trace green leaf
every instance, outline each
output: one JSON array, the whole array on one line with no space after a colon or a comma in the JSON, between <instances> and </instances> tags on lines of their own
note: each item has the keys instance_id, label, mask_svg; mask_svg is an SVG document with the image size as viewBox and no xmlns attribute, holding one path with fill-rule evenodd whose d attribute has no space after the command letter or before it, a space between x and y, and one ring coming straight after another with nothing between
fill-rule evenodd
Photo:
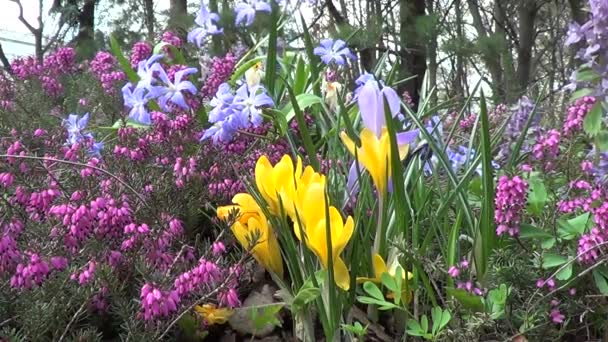
<instances>
[{"instance_id":1,"label":"green leaf","mask_svg":"<svg viewBox=\"0 0 608 342\"><path fill-rule=\"evenodd\" d=\"M110 42L110 48L114 56L117 60L122 69L125 73L130 82L135 83L139 81L139 77L135 71L131 67L130 62L126 59L122 53L120 46L118 42L112 34L109 38Z\"/></svg>"},{"instance_id":2,"label":"green leaf","mask_svg":"<svg viewBox=\"0 0 608 342\"><path fill-rule=\"evenodd\" d=\"M300 106L294 93L292 88L288 83L284 83L288 91L300 132L301 137L304 145L305 150L310 160L310 162L314 170L320 171L320 164L318 160L315 147L306 124L305 118ZM286 117L287 121L289 122L290 117Z\"/></svg>"},{"instance_id":3,"label":"green leaf","mask_svg":"<svg viewBox=\"0 0 608 342\"><path fill-rule=\"evenodd\" d=\"M426 332L424 333L428 332L428 319L426 315L422 315L421 320L420 318L420 323L421 331Z\"/></svg>"},{"instance_id":4,"label":"green leaf","mask_svg":"<svg viewBox=\"0 0 608 342\"><path fill-rule=\"evenodd\" d=\"M607 295L608 293L608 282L605 276L598 270L594 270L592 271L594 280L597 287L601 294Z\"/></svg>"},{"instance_id":5,"label":"green leaf","mask_svg":"<svg viewBox=\"0 0 608 342\"><path fill-rule=\"evenodd\" d=\"M303 94L306 89L307 82L309 74L304 60L302 57L298 57L298 60L294 77L294 93L297 95Z\"/></svg>"},{"instance_id":6,"label":"green leaf","mask_svg":"<svg viewBox=\"0 0 608 342\"><path fill-rule=\"evenodd\" d=\"M431 309L432 327L432 334L434 337L437 333L441 321L442 315L442 309L439 307L434 307Z\"/></svg>"},{"instance_id":7,"label":"green leaf","mask_svg":"<svg viewBox=\"0 0 608 342\"><path fill-rule=\"evenodd\" d=\"M295 100L297 103L300 109L304 110L306 108L316 104L323 104L323 99L315 95L311 94L303 93L304 94L297 95ZM288 103L282 111L285 115L286 121L289 122L295 115L295 111L292 103Z\"/></svg>"},{"instance_id":8,"label":"green leaf","mask_svg":"<svg viewBox=\"0 0 608 342\"><path fill-rule=\"evenodd\" d=\"M588 82L592 82L599 79L601 77L594 70L590 69L586 69L584 70L578 71L576 74L576 79L577 81Z\"/></svg>"},{"instance_id":9,"label":"green leaf","mask_svg":"<svg viewBox=\"0 0 608 342\"><path fill-rule=\"evenodd\" d=\"M471 294L463 289L446 288L448 295L452 296L459 302L467 309L476 312L480 312L484 311L484 305L482 299L478 296Z\"/></svg>"},{"instance_id":10,"label":"green leaf","mask_svg":"<svg viewBox=\"0 0 608 342\"><path fill-rule=\"evenodd\" d=\"M589 88L582 88L584 89L575 90L577 91L573 92L569 100L571 102L573 102L580 98L590 95L594 94L594 90Z\"/></svg>"},{"instance_id":11,"label":"green leaf","mask_svg":"<svg viewBox=\"0 0 608 342\"><path fill-rule=\"evenodd\" d=\"M601 130L597 135L594 140L595 144L601 152L603 152L608 151L608 131L606 130Z\"/></svg>"},{"instance_id":12,"label":"green leaf","mask_svg":"<svg viewBox=\"0 0 608 342\"><path fill-rule=\"evenodd\" d=\"M557 221L559 226L558 231L560 237L566 240L570 240L582 236L593 221L589 220L590 216L591 215L587 212L576 217L568 220L558 219Z\"/></svg>"},{"instance_id":13,"label":"green leaf","mask_svg":"<svg viewBox=\"0 0 608 342\"><path fill-rule=\"evenodd\" d=\"M543 182L540 178L536 177L532 177L529 182L530 186L530 190L528 196L528 210L535 214L541 214L548 199L548 195L545 187Z\"/></svg>"},{"instance_id":14,"label":"green leaf","mask_svg":"<svg viewBox=\"0 0 608 342\"><path fill-rule=\"evenodd\" d=\"M569 264L557 273L555 277L556 279L564 281L570 279L573 273L573 263L569 263Z\"/></svg>"},{"instance_id":15,"label":"green leaf","mask_svg":"<svg viewBox=\"0 0 608 342\"><path fill-rule=\"evenodd\" d=\"M407 331L408 335L415 336L424 336L426 333L426 331L423 331L420 325L417 320L412 319L408 319L406 323L407 327Z\"/></svg>"},{"instance_id":16,"label":"green leaf","mask_svg":"<svg viewBox=\"0 0 608 342\"><path fill-rule=\"evenodd\" d=\"M307 24L301 11L300 12L300 16L301 22L304 28L303 31L304 40L305 48L309 63L310 69L310 73L311 77L322 77L322 74L319 69L319 64L320 58L314 54L314 45L308 29L306 30ZM320 82L316 82L313 78L311 81L313 85L313 91L316 96L321 97L321 93Z\"/></svg>"},{"instance_id":17,"label":"green leaf","mask_svg":"<svg viewBox=\"0 0 608 342\"><path fill-rule=\"evenodd\" d=\"M556 241L557 240L553 237L548 239L547 239L542 242L541 244L541 248L545 249L549 249L553 247L555 245Z\"/></svg>"},{"instance_id":18,"label":"green leaf","mask_svg":"<svg viewBox=\"0 0 608 342\"><path fill-rule=\"evenodd\" d=\"M583 125L584 131L588 134L593 137L599 133L602 127L602 116L603 112L602 108L601 101L598 101L587 114L584 120Z\"/></svg>"},{"instance_id":19,"label":"green leaf","mask_svg":"<svg viewBox=\"0 0 608 342\"><path fill-rule=\"evenodd\" d=\"M536 227L529 224L521 224L520 227L520 232L519 237L523 239L527 239L548 238L552 238L553 236L549 233L541 229Z\"/></svg>"},{"instance_id":20,"label":"green leaf","mask_svg":"<svg viewBox=\"0 0 608 342\"><path fill-rule=\"evenodd\" d=\"M288 127L288 123L283 112L275 109L270 108L266 108L262 110L264 113L269 115L274 123L277 128L278 126L280 133L281 131L281 135L285 135L287 133Z\"/></svg>"},{"instance_id":21,"label":"green leaf","mask_svg":"<svg viewBox=\"0 0 608 342\"><path fill-rule=\"evenodd\" d=\"M316 299L321 293L320 289L312 287L314 288L305 288L301 289L296 295L292 303L291 308L292 311L300 311L304 310L306 304Z\"/></svg>"},{"instance_id":22,"label":"green leaf","mask_svg":"<svg viewBox=\"0 0 608 342\"><path fill-rule=\"evenodd\" d=\"M492 161L492 151L490 137L490 127L485 97L482 90L481 95L480 107L481 137L480 148L482 160L482 181L483 199L481 209L481 217L477 225L477 235L474 242L475 258L474 258L477 269L477 276L480 281L483 281L488 267L490 257L497 241L497 236L495 232L494 215L494 181Z\"/></svg>"},{"instance_id":23,"label":"green leaf","mask_svg":"<svg viewBox=\"0 0 608 342\"><path fill-rule=\"evenodd\" d=\"M283 303L273 303L273 304L254 306L249 307L250 317L254 325L255 329L259 331L267 325L281 326L281 322L278 318L279 311L283 308Z\"/></svg>"},{"instance_id":24,"label":"green leaf","mask_svg":"<svg viewBox=\"0 0 608 342\"><path fill-rule=\"evenodd\" d=\"M277 55L277 40L279 32L278 28L279 14L279 10L278 6L275 1L271 1L271 16L270 20L271 24L269 30L269 36L268 47L265 71L266 72L265 85L268 92L273 97L275 93L275 81L277 77L276 73Z\"/></svg>"},{"instance_id":25,"label":"green leaf","mask_svg":"<svg viewBox=\"0 0 608 342\"><path fill-rule=\"evenodd\" d=\"M543 260L542 267L545 269L553 268L565 264L568 260L569 259L565 256L549 253L545 253L543 256Z\"/></svg>"},{"instance_id":26,"label":"green leaf","mask_svg":"<svg viewBox=\"0 0 608 342\"><path fill-rule=\"evenodd\" d=\"M157 44L156 44L154 48L153 49L153 54L162 54L163 52L163 48L166 48L170 50L170 54L169 56L171 57L175 64L179 64L183 65L187 64L185 59L181 51L175 46L169 43L165 42L161 42Z\"/></svg>"},{"instance_id":27,"label":"green leaf","mask_svg":"<svg viewBox=\"0 0 608 342\"><path fill-rule=\"evenodd\" d=\"M368 281L364 283L363 287L364 291L372 297L379 300L384 300L384 296L379 288L372 282Z\"/></svg>"}]
</instances>

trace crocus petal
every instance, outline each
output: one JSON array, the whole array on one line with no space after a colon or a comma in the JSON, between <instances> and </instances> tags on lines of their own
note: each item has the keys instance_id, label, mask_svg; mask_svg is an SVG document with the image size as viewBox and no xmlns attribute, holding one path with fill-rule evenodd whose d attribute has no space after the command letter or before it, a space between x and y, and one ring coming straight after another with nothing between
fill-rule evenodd
<instances>
[{"instance_id":1,"label":"crocus petal","mask_svg":"<svg viewBox=\"0 0 608 342\"><path fill-rule=\"evenodd\" d=\"M336 258L333 265L334 271L334 277L336 285L346 291L348 291L350 287L350 274L348 269L342 258Z\"/></svg>"},{"instance_id":2,"label":"crocus petal","mask_svg":"<svg viewBox=\"0 0 608 342\"><path fill-rule=\"evenodd\" d=\"M383 105L377 84L373 81L367 81L361 88L357 100L361 114L361 117L365 127L371 130L375 135L379 137L381 132L381 128L385 125L385 118L383 114Z\"/></svg>"}]
</instances>

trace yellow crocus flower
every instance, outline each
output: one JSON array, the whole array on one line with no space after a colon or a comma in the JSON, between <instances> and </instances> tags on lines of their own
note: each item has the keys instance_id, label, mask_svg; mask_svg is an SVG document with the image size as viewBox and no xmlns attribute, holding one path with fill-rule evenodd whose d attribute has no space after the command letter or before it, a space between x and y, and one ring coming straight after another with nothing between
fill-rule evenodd
<instances>
[{"instance_id":1,"label":"yellow crocus flower","mask_svg":"<svg viewBox=\"0 0 608 342\"><path fill-rule=\"evenodd\" d=\"M383 127L379 138L372 131L367 128L363 129L360 134L361 143L361 147L357 147L350 137L344 132L341 133L341 138L345 146L353 156L357 156L359 162L370 174L380 196L387 191L388 180L391 176L390 159L390 142L387 128ZM399 147L399 155L401 161L407 156L409 149L409 144L404 144Z\"/></svg>"},{"instance_id":2,"label":"yellow crocus flower","mask_svg":"<svg viewBox=\"0 0 608 342\"><path fill-rule=\"evenodd\" d=\"M307 166L304 171L301 178L298 180L296 194L294 197L294 214L291 218L294 224L294 232L297 238L301 241L301 230L305 230L308 225L314 224L325 217L326 198L325 197L325 185L326 183L325 176L319 173L315 173L313 167ZM302 227L299 226L301 222Z\"/></svg>"},{"instance_id":3,"label":"yellow crocus flower","mask_svg":"<svg viewBox=\"0 0 608 342\"><path fill-rule=\"evenodd\" d=\"M331 240L331 250L335 282L341 289L348 290L350 287L350 276L348 268L340 256L352 236L354 228L354 222L352 217L348 216L345 223L340 213L335 207L331 206L329 209L329 217L320 219L315 223L307 221L306 231L306 243L311 250L315 253L320 260L323 267L327 269L329 265L328 244L326 232L326 228L327 220L329 220ZM315 211L325 212L325 208L320 206L318 202ZM318 214L307 211L301 216L306 217L312 215L316 216ZM311 208L315 206L307 206Z\"/></svg>"},{"instance_id":4,"label":"yellow crocus flower","mask_svg":"<svg viewBox=\"0 0 608 342\"><path fill-rule=\"evenodd\" d=\"M253 197L248 194L242 193L234 196L233 201L236 205L220 207L217 210L218 217L225 220L230 211L237 209L239 213L238 220L232 224L231 229L236 238L244 248L249 249L254 258L267 270L273 272L281 277L283 276L283 265L278 242L265 216ZM252 246L251 247L251 243L256 243Z\"/></svg>"},{"instance_id":5,"label":"yellow crocus flower","mask_svg":"<svg viewBox=\"0 0 608 342\"><path fill-rule=\"evenodd\" d=\"M295 213L293 205L293 199L295 195L296 186L295 179L299 179L302 173L302 162L299 156L294 170L293 161L289 155L284 155L280 161L273 167L266 156L262 155L257 161L255 169L255 179L258 190L267 203L271 214L276 215L281 215L281 206L288 216L293 217Z\"/></svg>"},{"instance_id":6,"label":"yellow crocus flower","mask_svg":"<svg viewBox=\"0 0 608 342\"><path fill-rule=\"evenodd\" d=\"M199 314L208 325L223 324L227 322L235 311L227 308L219 308L214 305L210 304L204 304L195 306L194 310Z\"/></svg>"}]
</instances>

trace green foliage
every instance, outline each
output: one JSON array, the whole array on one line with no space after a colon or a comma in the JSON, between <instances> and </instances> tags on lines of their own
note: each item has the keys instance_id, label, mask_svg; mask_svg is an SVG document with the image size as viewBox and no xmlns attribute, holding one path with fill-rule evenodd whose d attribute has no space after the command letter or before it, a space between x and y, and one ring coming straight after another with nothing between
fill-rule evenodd
<instances>
[{"instance_id":1,"label":"green foliage","mask_svg":"<svg viewBox=\"0 0 608 342\"><path fill-rule=\"evenodd\" d=\"M436 340L450 321L451 319L451 315L449 310L443 310L439 307L432 307L431 314L432 324L431 331L428 330L429 326L428 316L422 315L419 322L413 319L409 319L407 322L407 334L413 336L418 336L423 338L426 340Z\"/></svg>"}]
</instances>

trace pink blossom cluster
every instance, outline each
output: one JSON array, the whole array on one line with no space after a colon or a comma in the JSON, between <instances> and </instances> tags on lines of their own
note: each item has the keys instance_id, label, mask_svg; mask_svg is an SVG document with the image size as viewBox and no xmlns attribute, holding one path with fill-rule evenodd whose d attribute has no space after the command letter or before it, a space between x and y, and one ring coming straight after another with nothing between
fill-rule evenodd
<instances>
[{"instance_id":1,"label":"pink blossom cluster","mask_svg":"<svg viewBox=\"0 0 608 342\"><path fill-rule=\"evenodd\" d=\"M157 288L150 284L146 283L141 289L140 298L143 319L147 321L153 321L161 318L165 318L176 312L180 303L180 299L178 295L175 291L162 291L161 289Z\"/></svg>"},{"instance_id":2,"label":"pink blossom cluster","mask_svg":"<svg viewBox=\"0 0 608 342\"><path fill-rule=\"evenodd\" d=\"M118 69L116 59L109 52L103 51L99 51L90 63L90 70L97 78L101 83L102 87L107 94L114 94L115 90L117 84L121 84L127 78L123 71Z\"/></svg>"},{"instance_id":3,"label":"pink blossom cluster","mask_svg":"<svg viewBox=\"0 0 608 342\"><path fill-rule=\"evenodd\" d=\"M237 57L231 53L227 53L224 57L214 57L211 61L207 73L207 77L200 91L200 95L204 98L210 98L215 95L220 85L229 79L233 72L237 61Z\"/></svg>"},{"instance_id":4,"label":"pink blossom cluster","mask_svg":"<svg viewBox=\"0 0 608 342\"><path fill-rule=\"evenodd\" d=\"M19 79L23 80L33 78L37 79L47 95L55 97L63 93L63 86L59 79L63 75L73 72L77 70L76 57L76 53L74 49L67 47L61 47L43 58L41 62L33 57L28 57L24 59L18 58L12 61L11 66L13 72Z\"/></svg>"},{"instance_id":5,"label":"pink blossom cluster","mask_svg":"<svg viewBox=\"0 0 608 342\"><path fill-rule=\"evenodd\" d=\"M501 176L498 181L495 198L495 221L497 225L496 232L499 236L507 232L510 236L517 236L519 233L519 228L521 219L521 215L525 207L527 199L528 186L527 182L517 175L511 178L507 176Z\"/></svg>"},{"instance_id":6,"label":"pink blossom cluster","mask_svg":"<svg viewBox=\"0 0 608 342\"><path fill-rule=\"evenodd\" d=\"M174 291L182 298L194 293L202 288L213 284L217 282L221 279L221 275L220 268L215 263L202 259L201 259L196 267L178 276L174 283Z\"/></svg>"},{"instance_id":7,"label":"pink blossom cluster","mask_svg":"<svg viewBox=\"0 0 608 342\"><path fill-rule=\"evenodd\" d=\"M31 289L32 287L41 285L50 272L50 270L48 263L42 260L38 254L32 253L28 264L18 264L15 273L11 278L10 283L11 287L23 289Z\"/></svg>"},{"instance_id":8,"label":"pink blossom cluster","mask_svg":"<svg viewBox=\"0 0 608 342\"><path fill-rule=\"evenodd\" d=\"M94 260L90 260L85 269L78 273L72 273L70 277L71 280L78 281L78 283L82 286L84 286L92 281L94 277L95 271L96 273L97 264Z\"/></svg>"},{"instance_id":9,"label":"pink blossom cluster","mask_svg":"<svg viewBox=\"0 0 608 342\"><path fill-rule=\"evenodd\" d=\"M152 53L152 47L149 42L143 41L134 43L131 50L130 60L131 68L137 68L140 61L148 59Z\"/></svg>"},{"instance_id":10,"label":"pink blossom cluster","mask_svg":"<svg viewBox=\"0 0 608 342\"><path fill-rule=\"evenodd\" d=\"M485 292L478 284L469 279L467 280L458 280L456 283L456 287L459 289L463 289L468 292L472 294L480 296L484 294ZM464 273L469 269L469 264L468 260L464 259L457 264L452 266L448 269L448 273L452 279L457 279L465 274Z\"/></svg>"},{"instance_id":11,"label":"pink blossom cluster","mask_svg":"<svg viewBox=\"0 0 608 342\"><path fill-rule=\"evenodd\" d=\"M164 42L172 45L179 48L183 46L184 44L183 39L173 31L167 31L163 33L161 38L162 42Z\"/></svg>"},{"instance_id":12,"label":"pink blossom cluster","mask_svg":"<svg viewBox=\"0 0 608 342\"><path fill-rule=\"evenodd\" d=\"M532 156L538 161L543 162L543 167L545 171L553 170L555 161L559 154L559 147L561 135L559 131L552 129L544 135L539 136L535 144L532 149Z\"/></svg>"},{"instance_id":13,"label":"pink blossom cluster","mask_svg":"<svg viewBox=\"0 0 608 342\"><path fill-rule=\"evenodd\" d=\"M569 136L576 132L580 131L582 128L583 121L588 112L590 111L596 102L596 98L589 96L585 96L575 101L575 102L572 106L568 108L567 113L567 117L564 123L563 127L563 131L564 135Z\"/></svg>"},{"instance_id":14,"label":"pink blossom cluster","mask_svg":"<svg viewBox=\"0 0 608 342\"><path fill-rule=\"evenodd\" d=\"M473 113L471 113L468 115L459 122L459 125L460 129L464 130L468 130L472 129L477 119L477 115Z\"/></svg>"},{"instance_id":15,"label":"pink blossom cluster","mask_svg":"<svg viewBox=\"0 0 608 342\"><path fill-rule=\"evenodd\" d=\"M552 300L550 304L551 304L551 309L549 315L551 319L551 321L555 324L561 324L563 323L565 319L565 315L562 314L559 309L559 301L555 300Z\"/></svg>"}]
</instances>

